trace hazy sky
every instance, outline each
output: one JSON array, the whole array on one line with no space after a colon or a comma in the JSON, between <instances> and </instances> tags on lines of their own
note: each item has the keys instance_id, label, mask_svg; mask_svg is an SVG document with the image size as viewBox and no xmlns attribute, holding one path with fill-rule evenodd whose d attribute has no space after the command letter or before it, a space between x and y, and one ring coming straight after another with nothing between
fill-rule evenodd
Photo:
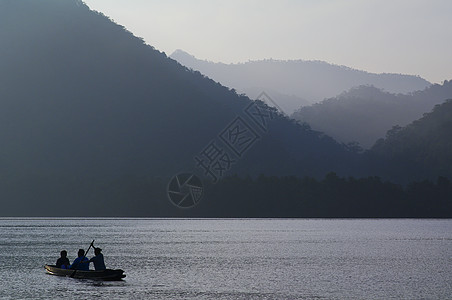
<instances>
[{"instance_id":1,"label":"hazy sky","mask_svg":"<svg viewBox=\"0 0 452 300\"><path fill-rule=\"evenodd\" d=\"M145 40L149 44L169 55L176 49L182 49L194 55L198 58L229 63L269 58L278 59L291 59L320 60L377 73L387 72L419 75L430 81L439 83L446 79L452 79L452 0L446 0L221 0L84 0L91 8L100 11Z\"/></svg>"}]
</instances>

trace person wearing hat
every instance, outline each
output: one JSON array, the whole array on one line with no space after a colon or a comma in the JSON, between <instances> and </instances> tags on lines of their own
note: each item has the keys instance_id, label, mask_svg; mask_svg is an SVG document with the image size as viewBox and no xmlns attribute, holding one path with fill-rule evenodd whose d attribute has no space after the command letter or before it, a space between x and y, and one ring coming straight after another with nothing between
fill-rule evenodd
<instances>
[{"instance_id":1,"label":"person wearing hat","mask_svg":"<svg viewBox=\"0 0 452 300\"><path fill-rule=\"evenodd\" d=\"M89 262L93 262L94 263L94 267L96 271L101 270L105 270L106 268L105 266L103 254L101 253L102 249L97 247L95 247L94 250L95 256L90 259Z\"/></svg>"}]
</instances>

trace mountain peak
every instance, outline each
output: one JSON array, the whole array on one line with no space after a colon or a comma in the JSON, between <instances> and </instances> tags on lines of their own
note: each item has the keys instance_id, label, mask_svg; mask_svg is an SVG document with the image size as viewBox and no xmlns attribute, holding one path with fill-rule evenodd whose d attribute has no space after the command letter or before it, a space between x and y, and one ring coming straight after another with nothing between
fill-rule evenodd
<instances>
[{"instance_id":1,"label":"mountain peak","mask_svg":"<svg viewBox=\"0 0 452 300\"><path fill-rule=\"evenodd\" d=\"M180 49L176 49L169 57L177 61L195 61L197 60L196 57Z\"/></svg>"}]
</instances>

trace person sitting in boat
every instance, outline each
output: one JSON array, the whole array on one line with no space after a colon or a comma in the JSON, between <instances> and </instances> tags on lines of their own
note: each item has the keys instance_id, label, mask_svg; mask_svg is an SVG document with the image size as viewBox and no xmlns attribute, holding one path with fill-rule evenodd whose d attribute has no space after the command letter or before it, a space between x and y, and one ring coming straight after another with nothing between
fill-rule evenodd
<instances>
[{"instance_id":1,"label":"person sitting in boat","mask_svg":"<svg viewBox=\"0 0 452 300\"><path fill-rule=\"evenodd\" d=\"M89 262L88 258L86 258L84 249L79 249L78 253L78 257L75 259L73 263L70 267L70 269L74 269L79 270L89 271Z\"/></svg>"},{"instance_id":2,"label":"person sitting in boat","mask_svg":"<svg viewBox=\"0 0 452 300\"><path fill-rule=\"evenodd\" d=\"M57 260L56 265L57 268L66 269L68 269L70 266L70 262L68 258L67 257L67 252L66 250L62 250L60 253L61 257Z\"/></svg>"},{"instance_id":3,"label":"person sitting in boat","mask_svg":"<svg viewBox=\"0 0 452 300\"><path fill-rule=\"evenodd\" d=\"M101 253L102 249L100 248L94 248L94 250L95 256L90 259L89 262L93 262L94 263L94 267L96 271L101 270L106 270L103 254Z\"/></svg>"}]
</instances>

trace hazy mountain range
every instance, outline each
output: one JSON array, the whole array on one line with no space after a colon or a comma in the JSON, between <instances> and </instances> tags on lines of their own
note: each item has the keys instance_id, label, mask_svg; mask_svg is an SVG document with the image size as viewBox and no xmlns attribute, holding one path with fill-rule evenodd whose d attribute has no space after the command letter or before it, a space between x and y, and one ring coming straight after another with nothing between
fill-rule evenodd
<instances>
[{"instance_id":1,"label":"hazy mountain range","mask_svg":"<svg viewBox=\"0 0 452 300\"><path fill-rule=\"evenodd\" d=\"M307 123L314 129L323 132L344 143L359 142L363 148L370 148L377 139L384 137L385 133L395 125L404 126L421 117L432 110L435 105L442 103L447 99L452 97L452 81L446 81L441 85L435 84L423 90L407 94L395 94L384 91L373 86L362 86L354 88L337 96L309 106L303 107L294 113L291 117Z\"/></svg>"},{"instance_id":2,"label":"hazy mountain range","mask_svg":"<svg viewBox=\"0 0 452 300\"><path fill-rule=\"evenodd\" d=\"M170 57L190 68L197 70L224 85L235 89L240 93L244 93L252 99L256 99L262 91L266 92L286 114L290 114L301 107L335 96L354 87L362 85L371 85L392 93L407 93L424 89L431 84L419 76L396 74L376 74L319 61L290 60L284 61L272 59L233 64L216 63L198 59L182 50L176 50Z\"/></svg>"},{"instance_id":3,"label":"hazy mountain range","mask_svg":"<svg viewBox=\"0 0 452 300\"><path fill-rule=\"evenodd\" d=\"M80 1L68 0L2 0L0 4L0 137L2 144L0 151L0 199L8 202L2 213L22 211L23 207L38 214L57 210L61 201L74 204L74 211L61 213L86 215L85 206L105 214L110 207L117 208L126 202L131 214L143 211L152 211L156 214L171 207L166 198L157 197L146 182L156 177L168 178L182 171L196 171L208 180L213 179L203 166L210 163L205 151L217 149L223 155L228 152L229 159L223 156L221 163L227 170L214 170L219 177L225 171L247 175L267 174L278 175L287 174L321 176L332 170L345 175L356 173L355 155L332 139L270 111L264 106L258 106L267 117L257 116L252 101L219 84L197 72L191 71L150 46L101 14L92 11ZM236 154L224 140L236 131L242 133L244 129L253 128L229 143L241 142ZM195 158L204 158L204 165ZM160 188L166 189L166 181Z\"/></svg>"},{"instance_id":4,"label":"hazy mountain range","mask_svg":"<svg viewBox=\"0 0 452 300\"><path fill-rule=\"evenodd\" d=\"M180 210L171 205L166 196L169 179L180 172L197 173L215 195L215 175L219 181L228 174L255 178L259 175L322 178L333 170L339 176L379 175L388 179L395 173L400 182L413 178L435 177L435 171L423 172L420 164L412 164L411 170L389 163L393 158L376 149L360 154L354 147L341 144L322 132L312 130L307 124L290 119L260 101L254 101L167 57L100 13L92 11L79 0L2 0L0 4L0 126L0 187L1 215L106 216L206 216L229 204L226 199L217 198L206 200L199 210ZM324 203L315 203L316 190L324 185L307 184L314 189L310 202L322 209ZM298 181L289 179L289 189ZM284 189L285 180L272 180L284 184L278 188ZM279 195L272 198L278 207ZM251 207L256 204L250 202L244 206ZM330 212L335 207L323 207ZM268 210L264 216L273 215Z\"/></svg>"}]
</instances>

